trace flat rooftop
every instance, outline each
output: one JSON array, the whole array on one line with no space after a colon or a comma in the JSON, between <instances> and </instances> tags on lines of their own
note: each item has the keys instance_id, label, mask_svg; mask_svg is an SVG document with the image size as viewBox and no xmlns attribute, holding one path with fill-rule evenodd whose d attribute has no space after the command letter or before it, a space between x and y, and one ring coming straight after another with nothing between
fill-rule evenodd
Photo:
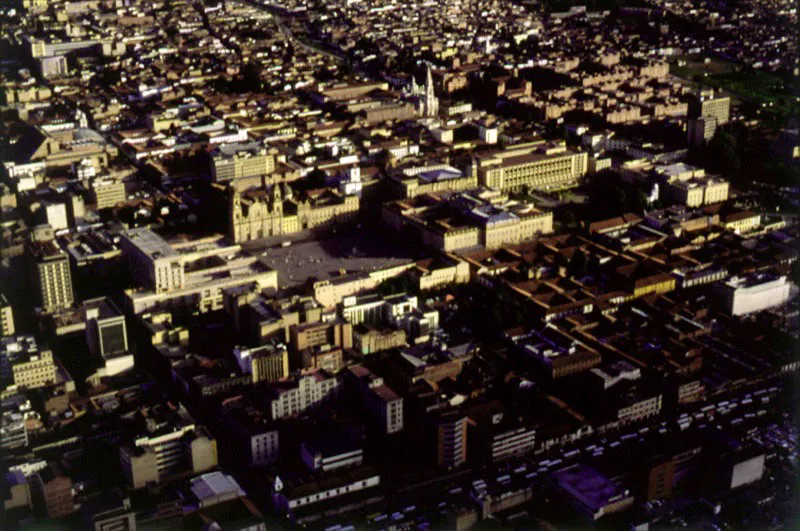
<instances>
[{"instance_id":1,"label":"flat rooftop","mask_svg":"<svg viewBox=\"0 0 800 531\"><path fill-rule=\"evenodd\" d=\"M36 261L45 261L54 260L62 257L66 258L66 253L58 246L54 240L49 240L47 241L33 241L28 243L28 248L31 254Z\"/></svg>"},{"instance_id":2,"label":"flat rooftop","mask_svg":"<svg viewBox=\"0 0 800 531\"><path fill-rule=\"evenodd\" d=\"M609 480L592 467L585 465L575 465L568 468L560 470L552 474L551 478L559 487L568 493L593 512L596 512L609 504L619 500L627 495L627 491Z\"/></svg>"},{"instance_id":3,"label":"flat rooftop","mask_svg":"<svg viewBox=\"0 0 800 531\"><path fill-rule=\"evenodd\" d=\"M179 255L167 241L151 230L146 228L135 228L127 230L124 234L128 241L133 245L141 252L150 258L155 259L169 257L178 257Z\"/></svg>"}]
</instances>

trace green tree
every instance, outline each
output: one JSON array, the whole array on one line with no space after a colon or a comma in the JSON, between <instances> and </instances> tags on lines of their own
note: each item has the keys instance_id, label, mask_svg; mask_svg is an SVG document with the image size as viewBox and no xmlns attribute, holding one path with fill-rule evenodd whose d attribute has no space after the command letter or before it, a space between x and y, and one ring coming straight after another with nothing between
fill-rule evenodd
<instances>
[{"instance_id":1,"label":"green tree","mask_svg":"<svg viewBox=\"0 0 800 531\"><path fill-rule=\"evenodd\" d=\"M306 179L306 183L309 189L321 188L325 186L326 177L327 177L325 172L319 169L314 169L307 175Z\"/></svg>"}]
</instances>

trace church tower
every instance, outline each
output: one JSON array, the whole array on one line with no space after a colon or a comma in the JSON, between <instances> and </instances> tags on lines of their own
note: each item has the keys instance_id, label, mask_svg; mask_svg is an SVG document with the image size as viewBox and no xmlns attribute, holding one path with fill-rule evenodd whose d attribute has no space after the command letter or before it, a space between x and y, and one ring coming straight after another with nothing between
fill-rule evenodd
<instances>
[{"instance_id":1,"label":"church tower","mask_svg":"<svg viewBox=\"0 0 800 531\"><path fill-rule=\"evenodd\" d=\"M271 211L274 216L282 217L283 213L283 199L280 184L277 183L272 186L272 207Z\"/></svg>"},{"instance_id":2,"label":"church tower","mask_svg":"<svg viewBox=\"0 0 800 531\"><path fill-rule=\"evenodd\" d=\"M439 108L438 103L438 98L436 98L430 63L428 63L427 66L424 97L423 115L426 117L434 117L438 115Z\"/></svg>"},{"instance_id":3,"label":"church tower","mask_svg":"<svg viewBox=\"0 0 800 531\"><path fill-rule=\"evenodd\" d=\"M234 242L240 242L240 233L243 216L241 202L241 197L240 193L232 183L228 188L229 198L229 214L231 227L230 232Z\"/></svg>"}]
</instances>

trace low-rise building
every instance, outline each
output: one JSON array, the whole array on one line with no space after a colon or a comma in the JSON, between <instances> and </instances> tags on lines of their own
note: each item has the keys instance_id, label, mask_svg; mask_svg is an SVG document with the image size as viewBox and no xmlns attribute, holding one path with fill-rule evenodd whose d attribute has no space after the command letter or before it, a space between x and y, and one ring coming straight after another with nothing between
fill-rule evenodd
<instances>
[{"instance_id":1,"label":"low-rise building","mask_svg":"<svg viewBox=\"0 0 800 531\"><path fill-rule=\"evenodd\" d=\"M63 473L57 465L53 463L43 470L39 471L35 476L36 492L39 498L39 501L47 517L55 519L68 516L75 512L75 506L73 496L73 486L71 478Z\"/></svg>"},{"instance_id":2,"label":"low-rise building","mask_svg":"<svg viewBox=\"0 0 800 531\"><path fill-rule=\"evenodd\" d=\"M673 202L693 208L711 204L724 202L728 199L729 183L718 177L706 175L704 170L692 167L682 163L674 163L669 165L656 167L654 172L661 177L663 185L663 195L668 201Z\"/></svg>"},{"instance_id":3,"label":"low-rise building","mask_svg":"<svg viewBox=\"0 0 800 531\"><path fill-rule=\"evenodd\" d=\"M344 471L337 475L321 478L308 475L299 476L285 475L276 476L273 482L273 502L276 508L295 522L302 524L312 522L321 518L381 501L383 497L379 490L381 478L377 470L368 465ZM324 505L328 510L322 511L313 510L318 505ZM339 498L348 499L346 504L340 503Z\"/></svg>"},{"instance_id":4,"label":"low-rise building","mask_svg":"<svg viewBox=\"0 0 800 531\"><path fill-rule=\"evenodd\" d=\"M338 347L332 347L328 345L321 345L302 350L298 354L297 365L303 370L310 369L312 370L321 369L331 374L335 374L344 367L344 352L342 348Z\"/></svg>"},{"instance_id":5,"label":"low-rise building","mask_svg":"<svg viewBox=\"0 0 800 531\"><path fill-rule=\"evenodd\" d=\"M28 446L28 421L39 421L39 415L32 407L31 401L20 394L17 394L3 399L0 405L0 449L7 451L17 448Z\"/></svg>"},{"instance_id":6,"label":"low-rise building","mask_svg":"<svg viewBox=\"0 0 800 531\"><path fill-rule=\"evenodd\" d=\"M759 213L747 210L738 210L728 213L720 214L720 222L721 226L728 230L732 231L737 234L744 234L758 229L761 225L762 217Z\"/></svg>"},{"instance_id":7,"label":"low-rise building","mask_svg":"<svg viewBox=\"0 0 800 531\"><path fill-rule=\"evenodd\" d=\"M389 184L395 197L402 198L409 198L424 194L440 192L453 192L470 190L478 187L478 179L476 174L466 175L463 171L448 164L431 164L423 166L411 166L392 172L389 177Z\"/></svg>"},{"instance_id":8,"label":"low-rise building","mask_svg":"<svg viewBox=\"0 0 800 531\"><path fill-rule=\"evenodd\" d=\"M634 502L634 498L630 491L619 486L590 466L581 464L568 467L553 473L550 477L550 482L576 510L580 515L590 521L595 521L606 515L622 511L632 506Z\"/></svg>"},{"instance_id":9,"label":"low-rise building","mask_svg":"<svg viewBox=\"0 0 800 531\"><path fill-rule=\"evenodd\" d=\"M497 400L467 408L466 413L469 418L469 432L471 455L486 462L494 463L508 458L519 457L532 452L536 446L536 430L534 426L526 424L523 417L518 415L512 410L508 411L506 407Z\"/></svg>"},{"instance_id":10,"label":"low-rise building","mask_svg":"<svg viewBox=\"0 0 800 531\"><path fill-rule=\"evenodd\" d=\"M445 254L432 258L424 259L416 262L414 267L408 273L415 285L420 291L433 290L446 286L454 284L461 284L469 282L470 278L469 264L465 261L452 254Z\"/></svg>"},{"instance_id":11,"label":"low-rise building","mask_svg":"<svg viewBox=\"0 0 800 531\"><path fill-rule=\"evenodd\" d=\"M0 379L5 387L9 385L15 385L21 388L36 388L55 384L58 380L57 376L58 368L52 352L49 348L39 346L33 336L26 335L3 337L0 341Z\"/></svg>"},{"instance_id":12,"label":"low-rise building","mask_svg":"<svg viewBox=\"0 0 800 531\"><path fill-rule=\"evenodd\" d=\"M527 201L510 199L507 195L496 191L477 190L453 194L430 194L383 204L382 219L394 230L402 232L412 229L424 244L440 251L450 252L480 247L491 249L516 244L553 231L553 212L543 212Z\"/></svg>"},{"instance_id":13,"label":"low-rise building","mask_svg":"<svg viewBox=\"0 0 800 531\"><path fill-rule=\"evenodd\" d=\"M730 314L735 316L748 314L781 305L787 302L791 296L792 284L785 276L768 275L763 274L743 277L733 277L728 281L717 286L717 291L724 309Z\"/></svg>"},{"instance_id":14,"label":"low-rise building","mask_svg":"<svg viewBox=\"0 0 800 531\"><path fill-rule=\"evenodd\" d=\"M547 324L543 330L534 330L514 340L523 357L530 360L548 378L555 379L591 369L599 365L601 361L600 354L551 324Z\"/></svg>"},{"instance_id":15,"label":"low-rise building","mask_svg":"<svg viewBox=\"0 0 800 531\"><path fill-rule=\"evenodd\" d=\"M364 455L363 449L357 443L347 436L330 437L318 436L301 442L300 448L302 460L311 473L328 473L339 470L363 465Z\"/></svg>"}]
</instances>

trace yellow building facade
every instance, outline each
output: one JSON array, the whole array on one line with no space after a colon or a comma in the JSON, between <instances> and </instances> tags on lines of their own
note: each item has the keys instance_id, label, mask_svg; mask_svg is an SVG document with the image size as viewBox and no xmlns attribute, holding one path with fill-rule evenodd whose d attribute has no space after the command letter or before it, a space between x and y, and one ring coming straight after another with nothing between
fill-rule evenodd
<instances>
[{"instance_id":1,"label":"yellow building facade","mask_svg":"<svg viewBox=\"0 0 800 531\"><path fill-rule=\"evenodd\" d=\"M588 153L569 150L564 146L547 149L541 146L523 150L508 150L494 153L491 157L478 158L477 171L480 184L489 188L500 190L520 190L526 187L532 190L553 191L566 189L576 186L588 170Z\"/></svg>"},{"instance_id":2,"label":"yellow building facade","mask_svg":"<svg viewBox=\"0 0 800 531\"><path fill-rule=\"evenodd\" d=\"M288 187L273 185L271 191L262 197L245 197L235 188L229 188L230 235L236 243L274 236L290 234L304 230L353 221L358 215L360 201L357 196L343 196L334 190L324 190L325 199L314 198L294 199Z\"/></svg>"}]
</instances>

